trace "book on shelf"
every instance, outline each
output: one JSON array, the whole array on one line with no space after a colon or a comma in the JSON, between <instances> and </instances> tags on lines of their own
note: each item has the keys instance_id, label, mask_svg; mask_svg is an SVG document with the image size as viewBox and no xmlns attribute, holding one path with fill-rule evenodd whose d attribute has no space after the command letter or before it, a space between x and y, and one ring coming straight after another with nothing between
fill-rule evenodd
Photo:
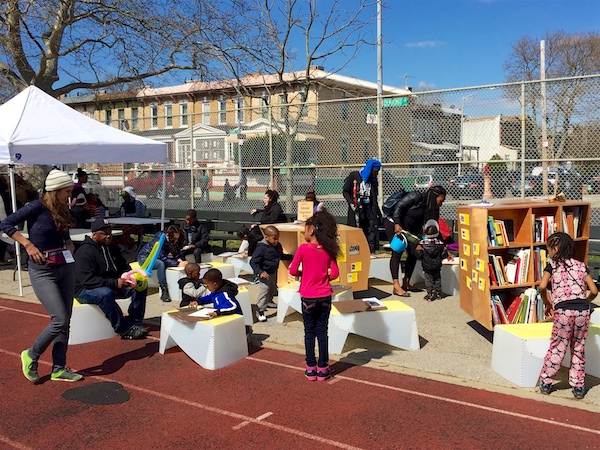
<instances>
[{"instance_id":1,"label":"book on shelf","mask_svg":"<svg viewBox=\"0 0 600 450\"><path fill-rule=\"evenodd\" d=\"M522 295L519 295L514 298L506 310L506 312L509 323L515 323L514 320L519 308L522 301Z\"/></svg>"},{"instance_id":2,"label":"book on shelf","mask_svg":"<svg viewBox=\"0 0 600 450\"><path fill-rule=\"evenodd\" d=\"M502 231L502 227L503 225L498 220L494 220L493 224L495 232L496 240L498 246L503 246L507 245L504 240L504 235Z\"/></svg>"},{"instance_id":3,"label":"book on shelf","mask_svg":"<svg viewBox=\"0 0 600 450\"><path fill-rule=\"evenodd\" d=\"M496 303L493 297L491 297L490 300L490 305L492 316L492 321L493 325L497 325L501 323L500 321L499 314Z\"/></svg>"},{"instance_id":4,"label":"book on shelf","mask_svg":"<svg viewBox=\"0 0 600 450\"><path fill-rule=\"evenodd\" d=\"M498 320L500 324L505 324L509 323L508 320L505 309L502 302L500 297L498 295L494 295L490 298L492 298L492 302L493 304L498 317Z\"/></svg>"},{"instance_id":5,"label":"book on shelf","mask_svg":"<svg viewBox=\"0 0 600 450\"><path fill-rule=\"evenodd\" d=\"M499 286L496 274L495 269L492 263L490 263L492 262L488 263L488 267L490 278L490 285L493 286ZM490 258L493 258L493 256L490 256Z\"/></svg>"},{"instance_id":6,"label":"book on shelf","mask_svg":"<svg viewBox=\"0 0 600 450\"><path fill-rule=\"evenodd\" d=\"M488 234L488 244L491 246L498 246L498 243L496 239L496 233L494 225L494 219L492 216L488 216L487 228Z\"/></svg>"},{"instance_id":7,"label":"book on shelf","mask_svg":"<svg viewBox=\"0 0 600 450\"><path fill-rule=\"evenodd\" d=\"M516 283L516 278L518 266L518 259L514 258L507 262L505 266L506 278L507 283L512 284Z\"/></svg>"}]
</instances>

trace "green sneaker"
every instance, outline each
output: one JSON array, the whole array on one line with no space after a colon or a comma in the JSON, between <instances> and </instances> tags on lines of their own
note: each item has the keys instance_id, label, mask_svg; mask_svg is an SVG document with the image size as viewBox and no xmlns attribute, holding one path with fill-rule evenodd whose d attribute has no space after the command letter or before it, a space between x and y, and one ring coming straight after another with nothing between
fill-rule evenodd
<instances>
[{"instance_id":1,"label":"green sneaker","mask_svg":"<svg viewBox=\"0 0 600 450\"><path fill-rule=\"evenodd\" d=\"M57 372L53 372L51 375L51 380L55 381L59 381L74 382L79 381L83 379L83 375L77 373L68 368L65 368Z\"/></svg>"},{"instance_id":2,"label":"green sneaker","mask_svg":"<svg viewBox=\"0 0 600 450\"><path fill-rule=\"evenodd\" d=\"M39 377L37 369L38 367L38 362L33 360L28 354L28 350L24 350L21 354L22 368L23 373L26 378L30 381L35 382L39 381Z\"/></svg>"}]
</instances>

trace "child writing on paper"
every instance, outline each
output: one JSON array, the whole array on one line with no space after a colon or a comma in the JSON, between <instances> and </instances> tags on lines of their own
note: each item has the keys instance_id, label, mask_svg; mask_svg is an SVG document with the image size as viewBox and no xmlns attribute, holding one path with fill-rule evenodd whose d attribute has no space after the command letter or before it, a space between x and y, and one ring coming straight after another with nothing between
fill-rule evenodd
<instances>
[{"instance_id":1,"label":"child writing on paper","mask_svg":"<svg viewBox=\"0 0 600 450\"><path fill-rule=\"evenodd\" d=\"M439 237L439 230L437 221L431 219L425 225L424 230L425 238L421 240L416 248L415 253L416 258L422 261L422 265L427 293L423 299L430 302L442 298L443 295L441 285L441 271L443 259L447 258L452 261L454 256L448 252L444 243Z\"/></svg>"},{"instance_id":2,"label":"child writing on paper","mask_svg":"<svg viewBox=\"0 0 600 450\"><path fill-rule=\"evenodd\" d=\"M243 254L244 257L248 257L249 239L248 241L250 229L243 224L236 232L237 235L241 242L240 246L237 253Z\"/></svg>"},{"instance_id":3,"label":"child writing on paper","mask_svg":"<svg viewBox=\"0 0 600 450\"><path fill-rule=\"evenodd\" d=\"M547 244L548 255L552 260L546 265L539 287L541 296L546 304L546 315L554 309L554 319L549 349L546 354L540 377L540 392L545 395L550 394L555 377L562 364L567 348L571 347L571 359L569 373L569 383L572 387L573 396L577 399L582 399L585 395L585 357L584 348L588 333L591 312L590 303L598 294L598 290L585 264L575 258L575 244L573 240L567 233L557 232L548 237ZM545 293L551 281L551 304ZM586 296L587 288L591 292Z\"/></svg>"},{"instance_id":4,"label":"child writing on paper","mask_svg":"<svg viewBox=\"0 0 600 450\"><path fill-rule=\"evenodd\" d=\"M304 236L307 243L303 244L299 247L289 268L289 273L293 276L301 276L299 292L302 300L302 311L305 335L306 369L305 374L309 381L317 380L324 381L330 377L328 362L328 338L327 333L333 290L329 281L336 278L340 275L336 259L341 250L337 239L337 224L334 217L326 211L319 211L306 221ZM319 349L319 358L318 363L315 354L315 339ZM298 269L302 264L302 270Z\"/></svg>"}]
</instances>

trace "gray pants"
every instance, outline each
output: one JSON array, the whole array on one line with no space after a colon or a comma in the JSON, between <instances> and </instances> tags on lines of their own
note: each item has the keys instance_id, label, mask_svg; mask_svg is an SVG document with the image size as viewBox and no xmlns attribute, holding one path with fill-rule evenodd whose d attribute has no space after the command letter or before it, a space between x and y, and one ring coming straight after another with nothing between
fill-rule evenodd
<instances>
[{"instance_id":1,"label":"gray pants","mask_svg":"<svg viewBox=\"0 0 600 450\"><path fill-rule=\"evenodd\" d=\"M259 290L257 302L257 307L259 311L264 312L267 308L267 304L273 301L273 297L277 295L277 272L273 273L274 274L269 274L268 279L260 279L259 286Z\"/></svg>"},{"instance_id":2,"label":"gray pants","mask_svg":"<svg viewBox=\"0 0 600 450\"><path fill-rule=\"evenodd\" d=\"M29 351L29 356L36 362L52 342L53 344L52 354L53 364L53 372L63 369L66 365L66 357L69 335L70 323L72 312L74 293L74 269L72 264L68 264L61 267L50 268L29 262L29 274L34 293L50 315L51 322L40 334Z\"/></svg>"},{"instance_id":3,"label":"gray pants","mask_svg":"<svg viewBox=\"0 0 600 450\"><path fill-rule=\"evenodd\" d=\"M434 272L424 272L424 280L426 288L428 294L436 293L442 295L441 280L441 270Z\"/></svg>"}]
</instances>

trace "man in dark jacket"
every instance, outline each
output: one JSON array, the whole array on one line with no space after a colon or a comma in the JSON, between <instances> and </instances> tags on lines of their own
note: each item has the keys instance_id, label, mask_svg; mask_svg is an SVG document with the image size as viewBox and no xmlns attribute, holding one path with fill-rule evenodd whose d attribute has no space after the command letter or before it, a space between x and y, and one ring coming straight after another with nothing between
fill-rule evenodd
<instances>
[{"instance_id":1,"label":"man in dark jacket","mask_svg":"<svg viewBox=\"0 0 600 450\"><path fill-rule=\"evenodd\" d=\"M121 335L122 339L143 339L147 333L147 329L141 326L145 311L147 290L139 291L133 289L128 280L121 278L122 273L131 270L116 245L111 245L112 237L112 227L106 218L98 218L91 224L92 237L86 237L83 243L75 253L75 295L80 303L97 304L111 323L116 333ZM124 317L120 307L115 300L130 297L131 301L128 312L128 317Z\"/></svg>"},{"instance_id":2,"label":"man in dark jacket","mask_svg":"<svg viewBox=\"0 0 600 450\"><path fill-rule=\"evenodd\" d=\"M207 225L198 221L197 217L197 213L193 208L186 211L185 219L181 226L184 236L185 245L182 251L183 256L193 253L196 264L201 262L201 255L204 253L211 253L212 249L209 243L209 235L210 231Z\"/></svg>"},{"instance_id":3,"label":"man in dark jacket","mask_svg":"<svg viewBox=\"0 0 600 450\"><path fill-rule=\"evenodd\" d=\"M376 157L368 160L363 168L359 171L351 172L345 180L343 187L343 196L348 204L348 208L347 225L361 228L363 231L368 242L371 254L379 249L379 236L378 227L381 216L377 198L378 192L378 174L381 167L381 163Z\"/></svg>"}]
</instances>

